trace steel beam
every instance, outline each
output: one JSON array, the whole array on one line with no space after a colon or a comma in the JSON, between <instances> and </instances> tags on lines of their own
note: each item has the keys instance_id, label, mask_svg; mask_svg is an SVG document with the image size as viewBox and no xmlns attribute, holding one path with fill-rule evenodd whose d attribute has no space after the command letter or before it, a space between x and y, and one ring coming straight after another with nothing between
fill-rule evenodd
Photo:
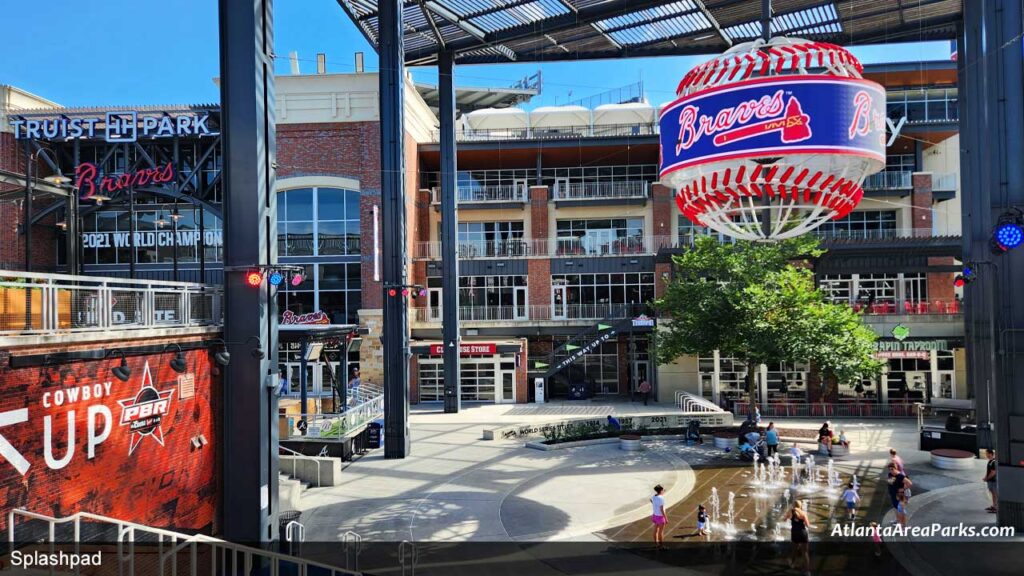
<instances>
[{"instance_id":1,"label":"steel beam","mask_svg":"<svg viewBox=\"0 0 1024 576\"><path fill-rule=\"evenodd\" d=\"M990 0L976 10L964 10L962 41L958 54L961 118L961 180L965 193L962 217L965 259L976 266L979 281L965 291L965 327L968 361L968 379L978 410L979 442L983 447L996 445L998 492L998 524L1024 530L1024 393L1024 303L1015 293L1024 280L1024 250L1019 249L994 257L988 247L993 225L999 215L1014 206L1024 206L1024 165L1018 161L1024 154L1024 95L1022 91L1024 62L1018 42L1024 30L1024 8L1019 0Z\"/></svg>"},{"instance_id":2,"label":"steel beam","mask_svg":"<svg viewBox=\"0 0 1024 576\"><path fill-rule=\"evenodd\" d=\"M276 358L277 322L276 306L268 286L254 289L245 283L245 268L276 262L276 199L273 167L275 151L272 0L219 0L224 193L224 268L225 310L224 337L232 354L223 385L223 534L227 540L256 543L277 540L278 489L277 484L278 457L277 404L272 367ZM258 339L262 354L255 354L252 339Z\"/></svg>"},{"instance_id":3,"label":"steel beam","mask_svg":"<svg viewBox=\"0 0 1024 576\"><path fill-rule=\"evenodd\" d=\"M406 285L406 218L404 164L404 85L405 75L402 8L400 1L380 2L379 23L379 57L380 61L379 84L381 142L382 266L383 286ZM408 424L409 368L407 301L403 298L384 296L383 301L383 346L385 441L385 458L403 458L408 455L410 448Z\"/></svg>"},{"instance_id":4,"label":"steel beam","mask_svg":"<svg viewBox=\"0 0 1024 576\"><path fill-rule=\"evenodd\" d=\"M459 292L457 242L457 168L455 122L454 52L445 50L438 54L440 143L440 169L442 228L441 232L442 250L442 314L444 383L444 413L458 413L461 404L460 383L460 367Z\"/></svg>"}]
</instances>

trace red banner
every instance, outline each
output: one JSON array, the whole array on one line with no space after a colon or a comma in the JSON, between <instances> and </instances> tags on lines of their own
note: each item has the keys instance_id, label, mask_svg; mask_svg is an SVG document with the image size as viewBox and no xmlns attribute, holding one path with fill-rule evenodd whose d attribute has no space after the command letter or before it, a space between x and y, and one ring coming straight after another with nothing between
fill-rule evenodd
<instances>
[{"instance_id":1,"label":"red banner","mask_svg":"<svg viewBox=\"0 0 1024 576\"><path fill-rule=\"evenodd\" d=\"M217 514L219 465L216 414L219 409L219 378L212 377L210 355L204 351L185 352L187 369L179 374L168 366L174 353L127 357L130 375L126 382L114 377L109 369L120 364L120 358L17 369L0 369L0 503L0 525L6 525L8 510L19 508L58 517L84 511L158 527L209 530Z\"/></svg>"},{"instance_id":2,"label":"red banner","mask_svg":"<svg viewBox=\"0 0 1024 576\"><path fill-rule=\"evenodd\" d=\"M491 355L495 354L497 345L494 343L462 343L460 346L460 356L473 355ZM430 346L430 354L437 356L442 355L444 351L443 345L439 344L435 344Z\"/></svg>"}]
</instances>

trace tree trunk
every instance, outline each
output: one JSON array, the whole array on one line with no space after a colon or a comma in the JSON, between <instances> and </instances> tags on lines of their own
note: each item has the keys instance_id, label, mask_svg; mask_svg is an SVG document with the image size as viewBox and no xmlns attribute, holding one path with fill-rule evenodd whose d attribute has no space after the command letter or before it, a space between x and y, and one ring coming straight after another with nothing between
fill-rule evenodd
<instances>
[{"instance_id":1,"label":"tree trunk","mask_svg":"<svg viewBox=\"0 0 1024 576\"><path fill-rule=\"evenodd\" d=\"M754 413L757 400L756 398L757 388L756 375L755 371L757 364L751 361L747 361L747 383L749 400L748 405L748 413L751 417Z\"/></svg>"}]
</instances>

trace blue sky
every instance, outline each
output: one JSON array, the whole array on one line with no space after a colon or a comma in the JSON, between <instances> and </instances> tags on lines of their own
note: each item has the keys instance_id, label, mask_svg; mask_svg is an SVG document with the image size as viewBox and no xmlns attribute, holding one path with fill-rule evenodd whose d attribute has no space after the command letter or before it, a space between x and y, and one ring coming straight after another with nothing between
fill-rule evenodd
<instances>
[{"instance_id":1,"label":"blue sky","mask_svg":"<svg viewBox=\"0 0 1024 576\"><path fill-rule=\"evenodd\" d=\"M212 81L219 69L217 11L216 0L166 0L162 2L130 0L108 0L86 3L79 0L10 1L3 9L3 27L6 50L0 61L0 83L14 85L66 106L166 104L218 102L220 93ZM544 79L543 94L532 102L532 106L560 104L643 80L649 100L656 104L673 99L675 86L688 69L705 58L697 57L667 57L641 59L542 64L519 64L457 67L457 84L504 87L541 69ZM377 70L377 57L335 0L275 0L275 51L279 56L277 73L288 73L287 53L298 51L303 72L314 73L316 53L326 53L328 72L353 72L353 53L365 51L367 71ZM864 63L949 59L948 42L855 48L854 52ZM434 82L437 75L432 68L412 69L416 80Z\"/></svg>"}]
</instances>

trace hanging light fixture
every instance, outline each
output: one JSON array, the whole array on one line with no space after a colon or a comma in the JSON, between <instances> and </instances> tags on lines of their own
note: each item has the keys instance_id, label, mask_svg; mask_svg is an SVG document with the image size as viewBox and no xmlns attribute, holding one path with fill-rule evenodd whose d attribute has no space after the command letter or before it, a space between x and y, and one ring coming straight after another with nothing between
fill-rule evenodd
<instances>
[{"instance_id":1,"label":"hanging light fixture","mask_svg":"<svg viewBox=\"0 0 1024 576\"><path fill-rule=\"evenodd\" d=\"M169 217L172 221L176 222L180 220L181 214L179 213L177 201L175 200L174 206L172 211Z\"/></svg>"},{"instance_id":2,"label":"hanging light fixture","mask_svg":"<svg viewBox=\"0 0 1024 576\"><path fill-rule=\"evenodd\" d=\"M121 358L121 361L119 366L111 368L111 373L117 378L122 381L127 381L130 377L132 372L127 362L124 352L121 350L115 350L110 352L110 354L119 354Z\"/></svg>"}]
</instances>

